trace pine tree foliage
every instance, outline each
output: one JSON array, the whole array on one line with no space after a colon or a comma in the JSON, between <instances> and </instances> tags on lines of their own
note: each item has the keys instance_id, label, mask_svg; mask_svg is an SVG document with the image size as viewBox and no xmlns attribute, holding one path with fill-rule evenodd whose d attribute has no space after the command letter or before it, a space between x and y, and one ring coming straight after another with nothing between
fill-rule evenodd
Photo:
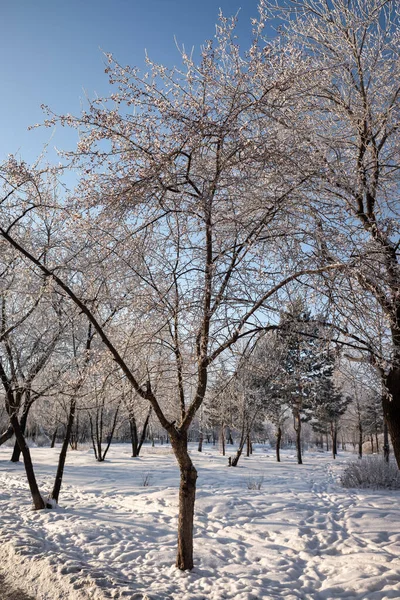
<instances>
[{"instance_id":1,"label":"pine tree foliage","mask_svg":"<svg viewBox=\"0 0 400 600\"><path fill-rule=\"evenodd\" d=\"M340 418L345 414L351 401L351 397L344 395L342 391L335 382L335 357L332 353L325 356L325 364L319 375L314 387L314 393L310 405L310 421L314 430L319 433L324 434L330 434L332 442L332 452L334 459L337 454L337 437L339 429Z\"/></svg>"}]
</instances>

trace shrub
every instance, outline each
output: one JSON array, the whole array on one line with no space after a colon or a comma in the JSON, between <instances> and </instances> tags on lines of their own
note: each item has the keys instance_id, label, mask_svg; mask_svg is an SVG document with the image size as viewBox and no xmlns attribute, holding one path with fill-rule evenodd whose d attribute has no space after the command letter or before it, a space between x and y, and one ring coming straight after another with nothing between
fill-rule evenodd
<instances>
[{"instance_id":1,"label":"shrub","mask_svg":"<svg viewBox=\"0 0 400 600\"><path fill-rule=\"evenodd\" d=\"M262 476L258 478L249 478L246 483L247 485L247 489L252 490L260 490L264 481L264 477Z\"/></svg>"},{"instance_id":2,"label":"shrub","mask_svg":"<svg viewBox=\"0 0 400 600\"><path fill-rule=\"evenodd\" d=\"M152 476L151 473L147 472L146 472L142 474L142 486L144 487L148 487L150 484L152 480Z\"/></svg>"},{"instance_id":3,"label":"shrub","mask_svg":"<svg viewBox=\"0 0 400 600\"><path fill-rule=\"evenodd\" d=\"M400 472L395 462L391 462L387 463L382 457L370 456L350 462L346 466L340 478L342 487L351 488L398 489L400 489Z\"/></svg>"},{"instance_id":4,"label":"shrub","mask_svg":"<svg viewBox=\"0 0 400 600\"><path fill-rule=\"evenodd\" d=\"M41 434L35 437L35 445L40 448L43 447L49 447L51 442L50 438L46 435L45 434Z\"/></svg>"}]
</instances>

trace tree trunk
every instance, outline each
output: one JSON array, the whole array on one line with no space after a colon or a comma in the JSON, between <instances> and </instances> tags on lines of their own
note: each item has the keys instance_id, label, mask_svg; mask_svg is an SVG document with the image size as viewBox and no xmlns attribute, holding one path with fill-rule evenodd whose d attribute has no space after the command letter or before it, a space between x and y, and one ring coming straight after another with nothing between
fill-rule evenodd
<instances>
[{"instance_id":1,"label":"tree trunk","mask_svg":"<svg viewBox=\"0 0 400 600\"><path fill-rule=\"evenodd\" d=\"M276 456L277 462L280 462L280 449L282 434L282 430L280 426L278 426L276 436Z\"/></svg>"},{"instance_id":2,"label":"tree trunk","mask_svg":"<svg viewBox=\"0 0 400 600\"><path fill-rule=\"evenodd\" d=\"M296 442L297 460L298 464L303 464L302 458L301 443L301 420L300 411L297 409L295 409L294 414L294 427L296 434Z\"/></svg>"},{"instance_id":3,"label":"tree trunk","mask_svg":"<svg viewBox=\"0 0 400 600\"><path fill-rule=\"evenodd\" d=\"M187 448L188 444L186 432L177 432L171 435L171 442L174 453L180 469L179 509L178 526L178 543L176 565L180 570L189 570L193 568L193 531L194 511L196 488L197 472L190 458Z\"/></svg>"},{"instance_id":4,"label":"tree trunk","mask_svg":"<svg viewBox=\"0 0 400 600\"><path fill-rule=\"evenodd\" d=\"M198 448L198 452L202 452L203 438L203 434L204 433L200 432L199 439Z\"/></svg>"},{"instance_id":5,"label":"tree trunk","mask_svg":"<svg viewBox=\"0 0 400 600\"><path fill-rule=\"evenodd\" d=\"M19 424L21 432L24 436L25 432L27 423L28 414L32 404L29 402L24 405L22 415ZM21 451L20 447L17 440L16 440L11 458L11 462L19 462Z\"/></svg>"},{"instance_id":6,"label":"tree trunk","mask_svg":"<svg viewBox=\"0 0 400 600\"><path fill-rule=\"evenodd\" d=\"M360 420L358 423L358 458L362 458L362 447L364 439L363 438L363 434L364 434L361 422Z\"/></svg>"},{"instance_id":7,"label":"tree trunk","mask_svg":"<svg viewBox=\"0 0 400 600\"><path fill-rule=\"evenodd\" d=\"M235 467L236 467L243 451L247 436L245 430L245 417L243 417L242 424L241 436L238 449L234 458L230 461L230 466Z\"/></svg>"},{"instance_id":8,"label":"tree trunk","mask_svg":"<svg viewBox=\"0 0 400 600\"><path fill-rule=\"evenodd\" d=\"M228 428L228 432L227 441L228 444L233 445L234 443L231 432L230 428Z\"/></svg>"},{"instance_id":9,"label":"tree trunk","mask_svg":"<svg viewBox=\"0 0 400 600\"><path fill-rule=\"evenodd\" d=\"M143 426L142 432L138 446L137 451L137 455L138 457L142 447L142 446L146 438L149 422L152 412L152 407L150 406L146 419Z\"/></svg>"},{"instance_id":10,"label":"tree trunk","mask_svg":"<svg viewBox=\"0 0 400 600\"><path fill-rule=\"evenodd\" d=\"M35 510L38 510L46 508L46 504L41 495L37 483L29 449L27 445L23 434L20 428L19 422L15 413L10 416L10 421L14 431L23 456L26 474Z\"/></svg>"},{"instance_id":11,"label":"tree trunk","mask_svg":"<svg viewBox=\"0 0 400 600\"><path fill-rule=\"evenodd\" d=\"M98 460L97 450L95 436L93 422L92 416L89 412L89 414L90 432L93 450L94 452L95 459ZM71 449L73 449L72 446L72 442L71 445Z\"/></svg>"},{"instance_id":12,"label":"tree trunk","mask_svg":"<svg viewBox=\"0 0 400 600\"><path fill-rule=\"evenodd\" d=\"M129 418L130 432L132 451L132 457L136 457L139 455L138 448L138 438L136 421L133 415L130 415Z\"/></svg>"},{"instance_id":13,"label":"tree trunk","mask_svg":"<svg viewBox=\"0 0 400 600\"><path fill-rule=\"evenodd\" d=\"M61 450L58 463L57 471L53 488L52 492L50 497L58 503L62 482L64 470L68 448L70 441L75 417L76 407L76 400L71 400L66 431Z\"/></svg>"},{"instance_id":14,"label":"tree trunk","mask_svg":"<svg viewBox=\"0 0 400 600\"><path fill-rule=\"evenodd\" d=\"M102 456L102 461L104 461L106 457L112 441L115 431L121 402L119 402L115 411L113 420L111 430L108 435L107 438L106 448L105 449ZM101 447L101 442L100 445Z\"/></svg>"},{"instance_id":15,"label":"tree trunk","mask_svg":"<svg viewBox=\"0 0 400 600\"><path fill-rule=\"evenodd\" d=\"M248 433L247 438L247 447L246 456L249 457L250 457L251 451L251 443L250 436Z\"/></svg>"},{"instance_id":16,"label":"tree trunk","mask_svg":"<svg viewBox=\"0 0 400 600\"><path fill-rule=\"evenodd\" d=\"M71 434L70 442L71 450L77 450L78 448L78 443L79 423L79 411L77 415L76 415L74 431Z\"/></svg>"},{"instance_id":17,"label":"tree trunk","mask_svg":"<svg viewBox=\"0 0 400 600\"><path fill-rule=\"evenodd\" d=\"M362 454L363 436L363 432L362 427L360 424L358 427L358 458L362 458Z\"/></svg>"},{"instance_id":18,"label":"tree trunk","mask_svg":"<svg viewBox=\"0 0 400 600\"><path fill-rule=\"evenodd\" d=\"M400 368L395 368L390 371L385 383L389 394L384 395L383 400L383 409L385 418L393 447L393 451L399 470L400 468Z\"/></svg>"},{"instance_id":19,"label":"tree trunk","mask_svg":"<svg viewBox=\"0 0 400 600\"><path fill-rule=\"evenodd\" d=\"M226 453L225 446L225 425L223 422L221 425L221 443L222 455L225 456L225 451Z\"/></svg>"},{"instance_id":20,"label":"tree trunk","mask_svg":"<svg viewBox=\"0 0 400 600\"><path fill-rule=\"evenodd\" d=\"M237 466L243 450L244 444L245 443L241 444L240 445L234 457L231 461L230 466L235 467Z\"/></svg>"},{"instance_id":21,"label":"tree trunk","mask_svg":"<svg viewBox=\"0 0 400 600\"><path fill-rule=\"evenodd\" d=\"M50 447L53 448L55 447L56 440L57 436L58 428L57 426L53 433L51 440L51 444Z\"/></svg>"},{"instance_id":22,"label":"tree trunk","mask_svg":"<svg viewBox=\"0 0 400 600\"><path fill-rule=\"evenodd\" d=\"M388 426L385 418L384 421L384 429L383 433L384 437L383 445L384 461L389 462L390 453L389 438Z\"/></svg>"},{"instance_id":23,"label":"tree trunk","mask_svg":"<svg viewBox=\"0 0 400 600\"><path fill-rule=\"evenodd\" d=\"M98 462L103 462L102 449L103 425L103 409L102 407L96 411L96 430L95 428L96 434L97 454L96 458Z\"/></svg>"},{"instance_id":24,"label":"tree trunk","mask_svg":"<svg viewBox=\"0 0 400 600\"><path fill-rule=\"evenodd\" d=\"M335 423L331 423L331 429L332 449L332 453L333 459L336 459L337 451L337 427Z\"/></svg>"}]
</instances>

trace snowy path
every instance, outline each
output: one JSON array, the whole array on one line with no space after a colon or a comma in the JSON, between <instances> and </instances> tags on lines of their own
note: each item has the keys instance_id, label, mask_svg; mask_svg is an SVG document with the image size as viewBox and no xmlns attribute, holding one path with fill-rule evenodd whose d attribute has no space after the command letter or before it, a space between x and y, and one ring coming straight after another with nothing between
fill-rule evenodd
<instances>
[{"instance_id":1,"label":"snowy path","mask_svg":"<svg viewBox=\"0 0 400 600\"><path fill-rule=\"evenodd\" d=\"M89 452L70 453L59 510L34 512L29 509L29 498L21 466L8 463L8 449L0 449L0 559L3 565L13 564L25 587L38 600L74 600L116 598L163 600L276 600L377 600L400 599L400 496L399 492L351 491L343 489L335 482L343 460L333 463L329 456L317 453L305 455L306 465L297 466L291 453L285 453L279 466L271 454L260 450L233 470L226 467L227 460L211 449L193 455L199 471L195 537L195 569L190 573L182 573L173 568L176 539L178 474L173 457L166 448L146 448L142 459L130 459L127 445L112 448L109 462L97 465ZM57 455L57 450L37 449L33 453L42 489L49 489ZM264 476L261 490L248 490L247 481ZM143 487L143 478L148 472L151 476L150 487Z\"/></svg>"}]
</instances>

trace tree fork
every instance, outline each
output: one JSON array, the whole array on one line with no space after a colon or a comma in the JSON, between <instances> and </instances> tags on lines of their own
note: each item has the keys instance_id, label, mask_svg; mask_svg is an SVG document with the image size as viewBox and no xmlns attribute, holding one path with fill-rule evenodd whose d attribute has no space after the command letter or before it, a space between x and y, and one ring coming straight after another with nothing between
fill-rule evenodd
<instances>
[{"instance_id":1,"label":"tree fork","mask_svg":"<svg viewBox=\"0 0 400 600\"><path fill-rule=\"evenodd\" d=\"M25 433L27 422L29 411L33 403L27 403L24 407L20 422L19 423L22 435L25 435ZM11 458L11 462L19 462L21 451L20 447L17 440L16 440Z\"/></svg>"}]
</instances>

